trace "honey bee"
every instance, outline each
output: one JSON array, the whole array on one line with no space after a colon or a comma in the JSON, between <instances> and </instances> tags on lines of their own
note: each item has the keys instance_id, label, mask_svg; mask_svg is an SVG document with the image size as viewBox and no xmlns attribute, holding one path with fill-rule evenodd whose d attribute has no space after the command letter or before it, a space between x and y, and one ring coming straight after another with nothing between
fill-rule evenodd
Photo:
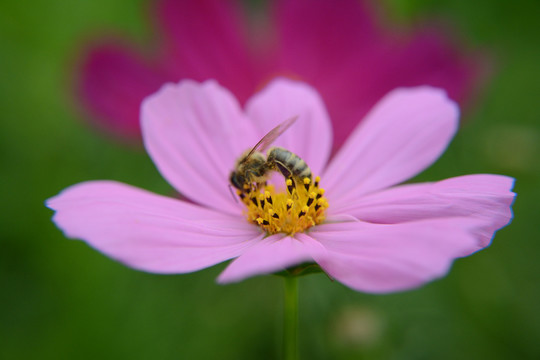
<instances>
[{"instance_id":1,"label":"honey bee","mask_svg":"<svg viewBox=\"0 0 540 360\"><path fill-rule=\"evenodd\" d=\"M266 182L271 171L279 171L286 178L292 178L301 179L308 178L311 180L312 176L311 171L307 164L298 156L290 151L281 147L273 147L268 150L266 158L262 153L284 132L297 120L297 115L281 123L266 134L251 150L247 150L237 161L235 166L235 170L231 172L230 179L231 184L236 188L242 191L247 189L251 189L253 184L257 187Z\"/></svg>"}]
</instances>

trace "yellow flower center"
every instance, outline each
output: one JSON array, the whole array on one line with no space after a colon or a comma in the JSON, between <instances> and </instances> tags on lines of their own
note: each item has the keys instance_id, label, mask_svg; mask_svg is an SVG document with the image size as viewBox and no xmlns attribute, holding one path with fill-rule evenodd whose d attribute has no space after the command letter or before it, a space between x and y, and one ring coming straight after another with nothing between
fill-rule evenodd
<instances>
[{"instance_id":1,"label":"yellow flower center","mask_svg":"<svg viewBox=\"0 0 540 360\"><path fill-rule=\"evenodd\" d=\"M317 176L313 182L308 178L304 178L301 183L291 178L286 179L286 190L278 193L273 185L262 185L255 189L252 189L247 186L244 192L238 190L238 195L246 206L246 214L248 221L257 224L269 234L282 233L292 235L298 232L302 232L313 226L321 223L325 217L325 211L328 206L327 200L324 196L324 189L319 187L320 178Z\"/></svg>"}]
</instances>

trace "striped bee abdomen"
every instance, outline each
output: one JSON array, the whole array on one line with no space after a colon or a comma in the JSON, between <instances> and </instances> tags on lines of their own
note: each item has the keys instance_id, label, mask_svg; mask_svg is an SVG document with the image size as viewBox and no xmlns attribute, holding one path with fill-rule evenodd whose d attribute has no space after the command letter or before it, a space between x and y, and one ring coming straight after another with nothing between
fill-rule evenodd
<instances>
[{"instance_id":1,"label":"striped bee abdomen","mask_svg":"<svg viewBox=\"0 0 540 360\"><path fill-rule=\"evenodd\" d=\"M301 179L308 178L311 180L312 176L311 171L307 164L299 157L295 154L283 148L279 147L273 147L268 151L267 158L267 163L272 167L278 170L286 177L294 176Z\"/></svg>"}]
</instances>

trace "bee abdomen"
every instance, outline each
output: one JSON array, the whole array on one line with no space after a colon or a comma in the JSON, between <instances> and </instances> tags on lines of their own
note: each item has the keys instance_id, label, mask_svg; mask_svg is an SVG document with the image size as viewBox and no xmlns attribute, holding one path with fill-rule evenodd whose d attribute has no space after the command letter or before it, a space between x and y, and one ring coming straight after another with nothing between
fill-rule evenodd
<instances>
[{"instance_id":1,"label":"bee abdomen","mask_svg":"<svg viewBox=\"0 0 540 360\"><path fill-rule=\"evenodd\" d=\"M269 150L267 157L267 161L275 167L277 167L281 173L285 176L289 176L291 175L301 179L306 177L311 179L312 176L311 171L307 164L300 157L286 149L279 147L274 147Z\"/></svg>"}]
</instances>

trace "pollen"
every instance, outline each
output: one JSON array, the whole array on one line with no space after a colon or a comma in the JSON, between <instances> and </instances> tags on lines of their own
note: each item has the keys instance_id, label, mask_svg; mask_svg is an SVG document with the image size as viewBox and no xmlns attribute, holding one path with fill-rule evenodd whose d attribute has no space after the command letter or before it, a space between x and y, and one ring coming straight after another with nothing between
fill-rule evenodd
<instances>
[{"instance_id":1,"label":"pollen","mask_svg":"<svg viewBox=\"0 0 540 360\"><path fill-rule=\"evenodd\" d=\"M328 202L324 196L324 189L319 187L320 178L316 177L314 182L309 178L300 179L288 177L285 181L285 188L281 191L277 191L274 185L268 184L261 184L257 186L245 187L245 191L238 191L238 196L246 208L245 213L248 220L262 228L267 234L284 233L291 235L308 230L311 227L321 223L325 218L325 212L328 207Z\"/></svg>"}]
</instances>

